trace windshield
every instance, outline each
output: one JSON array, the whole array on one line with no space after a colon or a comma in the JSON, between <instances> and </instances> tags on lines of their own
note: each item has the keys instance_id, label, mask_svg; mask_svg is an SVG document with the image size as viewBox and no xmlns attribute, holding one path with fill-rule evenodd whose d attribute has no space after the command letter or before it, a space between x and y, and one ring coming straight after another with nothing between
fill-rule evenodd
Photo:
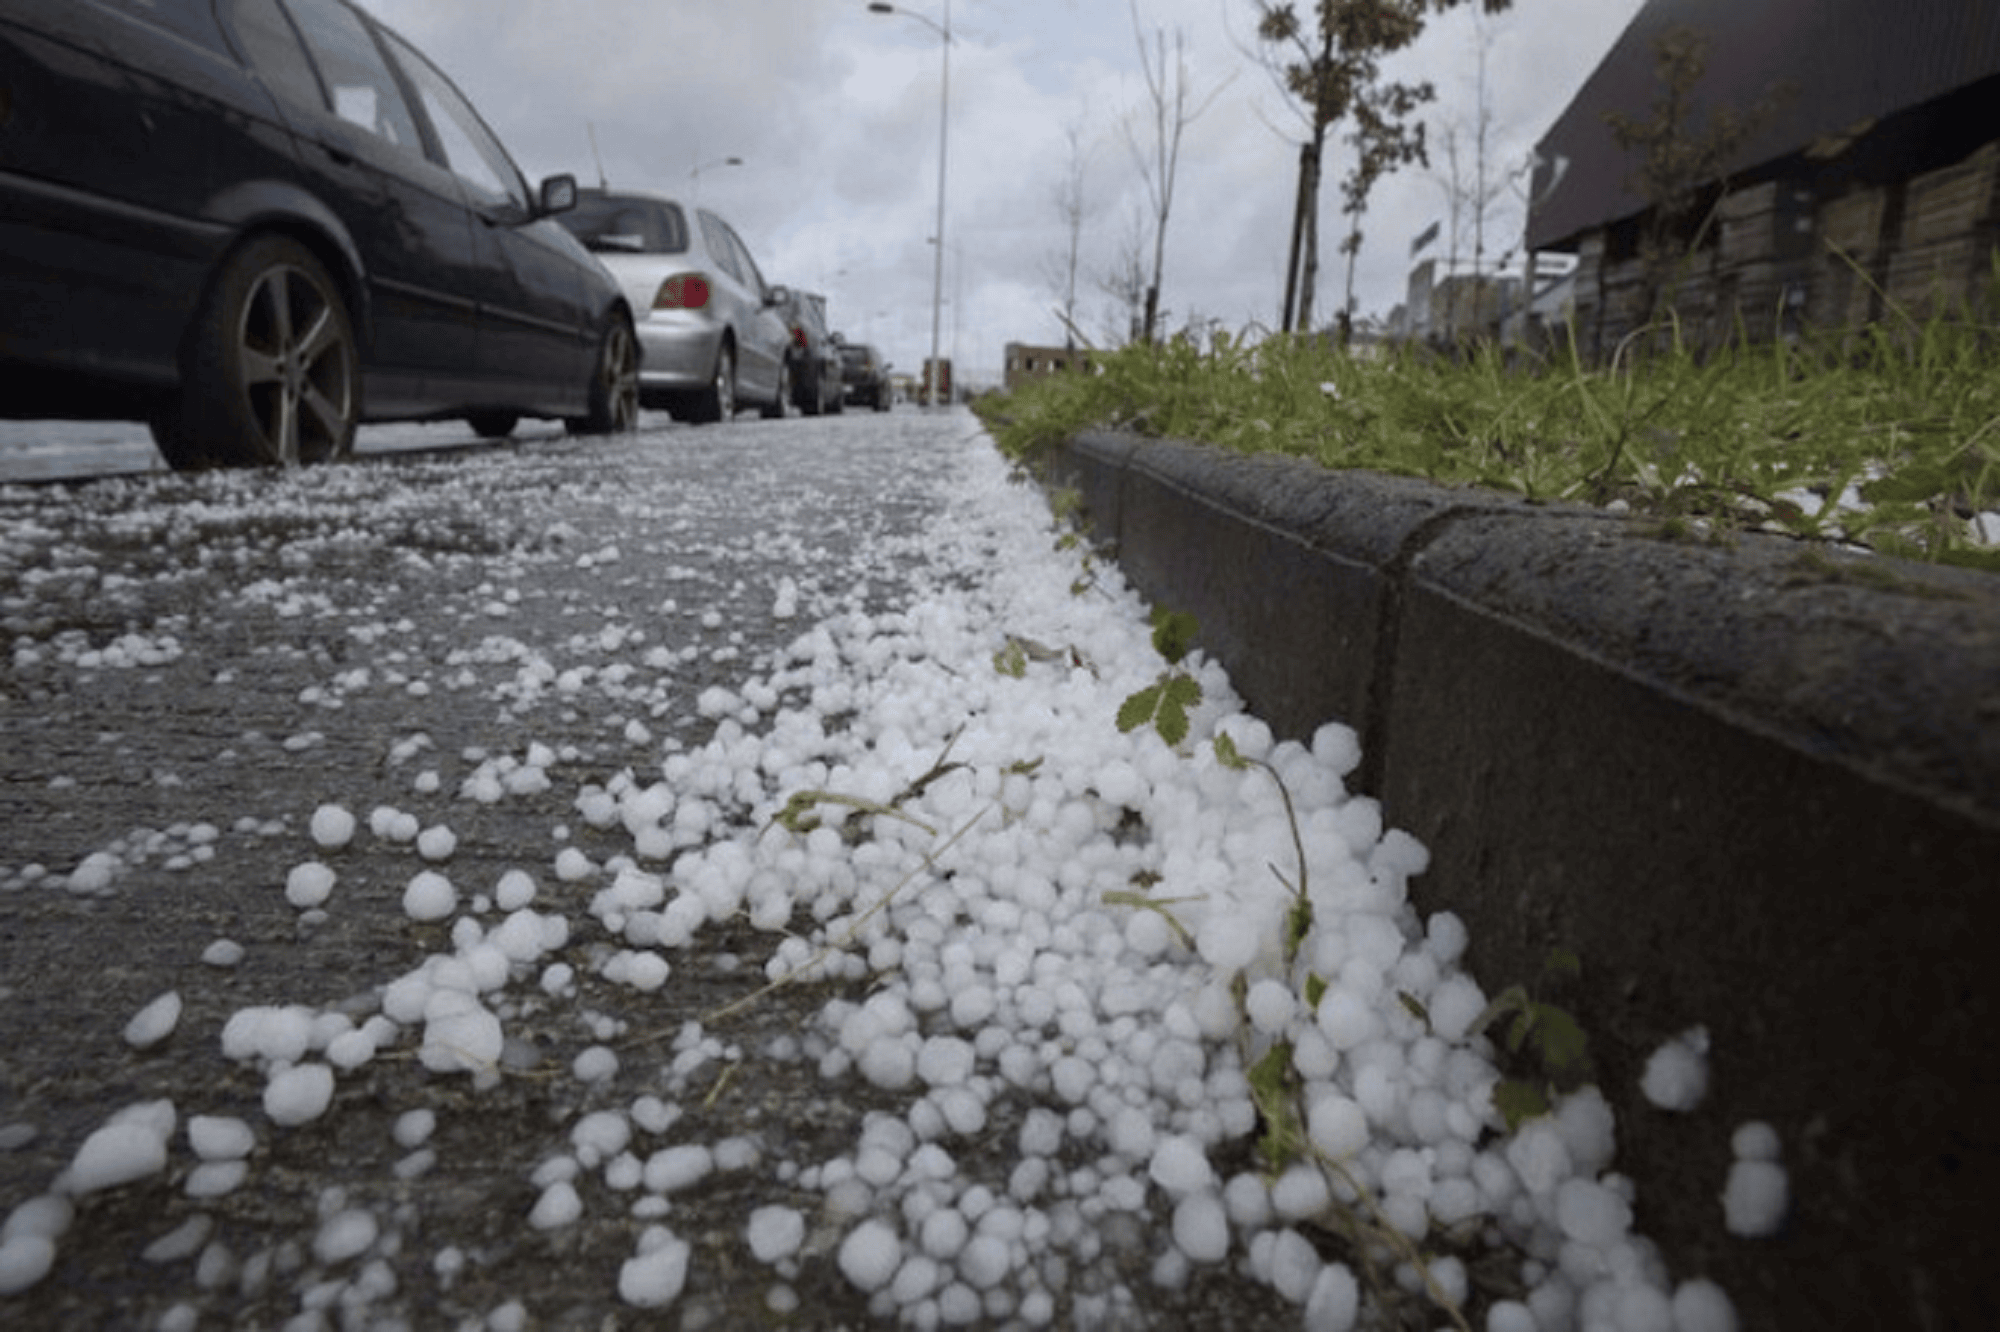
<instances>
[{"instance_id":1,"label":"windshield","mask_svg":"<svg viewBox=\"0 0 2000 1332\"><path fill-rule=\"evenodd\" d=\"M684 214L676 203L637 197L606 196L592 191L583 191L575 208L558 216L558 220L593 251L660 254L682 254L688 249L688 231Z\"/></svg>"}]
</instances>

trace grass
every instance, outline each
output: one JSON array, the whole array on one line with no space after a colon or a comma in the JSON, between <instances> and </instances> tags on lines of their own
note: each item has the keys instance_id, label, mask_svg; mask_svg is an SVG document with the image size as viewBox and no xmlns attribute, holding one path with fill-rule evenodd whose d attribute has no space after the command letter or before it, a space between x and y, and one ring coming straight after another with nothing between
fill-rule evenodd
<instances>
[{"instance_id":1,"label":"grass","mask_svg":"<svg viewBox=\"0 0 2000 1332\"><path fill-rule=\"evenodd\" d=\"M1082 429L1121 428L1248 452L1296 455L1335 469L1363 469L1647 514L1669 530L1727 534L1756 527L1918 560L2000 571L2000 543L1982 539L1976 516L2000 529L2000 327L1961 310L1920 324L1905 317L1820 343L1739 345L1698 355L1670 322L1630 339L1610 366L1587 366L1570 345L1542 358L1504 354L1489 345L1452 358L1409 347L1371 358L1345 354L1318 337L1218 338L1206 348L1182 340L1097 354L1098 373L1056 376L981 400L979 407L1004 451L1027 463Z\"/></svg>"}]
</instances>

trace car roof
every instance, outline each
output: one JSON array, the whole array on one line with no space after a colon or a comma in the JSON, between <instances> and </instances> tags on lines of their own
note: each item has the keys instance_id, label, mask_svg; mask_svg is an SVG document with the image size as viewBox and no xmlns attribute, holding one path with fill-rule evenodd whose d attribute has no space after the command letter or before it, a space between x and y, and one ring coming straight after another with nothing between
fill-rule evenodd
<instances>
[{"instance_id":1,"label":"car roof","mask_svg":"<svg viewBox=\"0 0 2000 1332\"><path fill-rule=\"evenodd\" d=\"M579 198L610 201L637 201L669 204L679 207L693 207L677 197L656 191L596 188L586 187L578 190Z\"/></svg>"}]
</instances>

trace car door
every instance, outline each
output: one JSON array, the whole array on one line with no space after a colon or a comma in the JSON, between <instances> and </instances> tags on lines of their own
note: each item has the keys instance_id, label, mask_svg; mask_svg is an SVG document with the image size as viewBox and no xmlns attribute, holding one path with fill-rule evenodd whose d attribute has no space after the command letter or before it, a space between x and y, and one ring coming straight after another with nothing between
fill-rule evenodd
<instances>
[{"instance_id":1,"label":"car door","mask_svg":"<svg viewBox=\"0 0 2000 1332\"><path fill-rule=\"evenodd\" d=\"M521 173L475 110L443 73L405 41L385 31L384 36L431 128L443 161L457 179L472 219L471 236L480 258L475 295L478 309L477 372L487 385L488 401L519 407L582 412L600 312L593 304L585 276L599 265L567 231L554 222L539 219Z\"/></svg>"},{"instance_id":2,"label":"car door","mask_svg":"<svg viewBox=\"0 0 2000 1332\"><path fill-rule=\"evenodd\" d=\"M289 176L294 145L263 87L238 61L206 0L122 0L30 6L0 1L0 170L10 178L0 209L6 274L0 277L0 360L18 357L165 386L175 379L178 346L210 270L231 240L233 217L217 205L239 181ZM40 376L9 391L40 391Z\"/></svg>"},{"instance_id":3,"label":"car door","mask_svg":"<svg viewBox=\"0 0 2000 1332\"><path fill-rule=\"evenodd\" d=\"M704 210L698 216L710 254L733 277L736 308L732 320L738 332L738 378L750 387L751 396L765 400L775 396L789 333L770 300L767 288L747 248L723 219Z\"/></svg>"},{"instance_id":4,"label":"car door","mask_svg":"<svg viewBox=\"0 0 2000 1332\"><path fill-rule=\"evenodd\" d=\"M313 79L280 64L286 36L266 0L239 0L238 25L300 142L303 165L359 247L366 268L369 308L362 357L367 368L365 408L369 416L410 415L454 405L476 357L478 258L470 216L455 176L430 157L419 117L368 24L343 0L282 0L294 38L308 54Z\"/></svg>"}]
</instances>

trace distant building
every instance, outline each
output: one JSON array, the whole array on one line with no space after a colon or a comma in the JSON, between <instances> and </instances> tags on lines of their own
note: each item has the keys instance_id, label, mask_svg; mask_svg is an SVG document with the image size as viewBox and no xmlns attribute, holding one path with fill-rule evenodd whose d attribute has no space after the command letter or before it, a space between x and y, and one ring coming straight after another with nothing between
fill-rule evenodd
<instances>
[{"instance_id":1,"label":"distant building","mask_svg":"<svg viewBox=\"0 0 2000 1332\"><path fill-rule=\"evenodd\" d=\"M1033 346L1010 342L1004 348L1003 388L1010 392L1031 380L1073 370L1089 370L1092 364L1089 349L1078 348Z\"/></svg>"},{"instance_id":2,"label":"distant building","mask_svg":"<svg viewBox=\"0 0 2000 1332\"><path fill-rule=\"evenodd\" d=\"M1401 321L1391 324L1394 335L1420 341L1453 342L1495 335L1509 315L1521 304L1521 280L1518 276L1489 273L1454 273L1438 277L1436 259L1425 259L1410 271Z\"/></svg>"},{"instance_id":3,"label":"distant building","mask_svg":"<svg viewBox=\"0 0 2000 1332\"><path fill-rule=\"evenodd\" d=\"M1711 346L1741 334L1757 340L1866 323L1898 308L1920 317L1939 303L1978 298L1989 289L2000 231L2000 5L1982 0L1649 0L1538 147L1526 238L1528 250L1576 254L1573 297L1578 341L1587 354L1606 355L1648 318L1647 297L1656 286L1690 339ZM1604 115L1619 111L1644 122L1659 91L1654 54L1659 37L1679 26L1707 36L1706 63L1689 123L1699 134L1714 107L1746 112L1775 94L1775 107L1753 130L1719 179L1705 182L1697 206L1674 237L1684 255L1665 276L1647 273L1640 246L1652 214L1631 184L1638 161L1613 139Z\"/></svg>"},{"instance_id":4,"label":"distant building","mask_svg":"<svg viewBox=\"0 0 2000 1332\"><path fill-rule=\"evenodd\" d=\"M931 395L935 394L935 404L947 404L955 401L955 391L952 360L948 357L933 360L927 357L923 362L919 376L916 400L927 405L932 405Z\"/></svg>"}]
</instances>

